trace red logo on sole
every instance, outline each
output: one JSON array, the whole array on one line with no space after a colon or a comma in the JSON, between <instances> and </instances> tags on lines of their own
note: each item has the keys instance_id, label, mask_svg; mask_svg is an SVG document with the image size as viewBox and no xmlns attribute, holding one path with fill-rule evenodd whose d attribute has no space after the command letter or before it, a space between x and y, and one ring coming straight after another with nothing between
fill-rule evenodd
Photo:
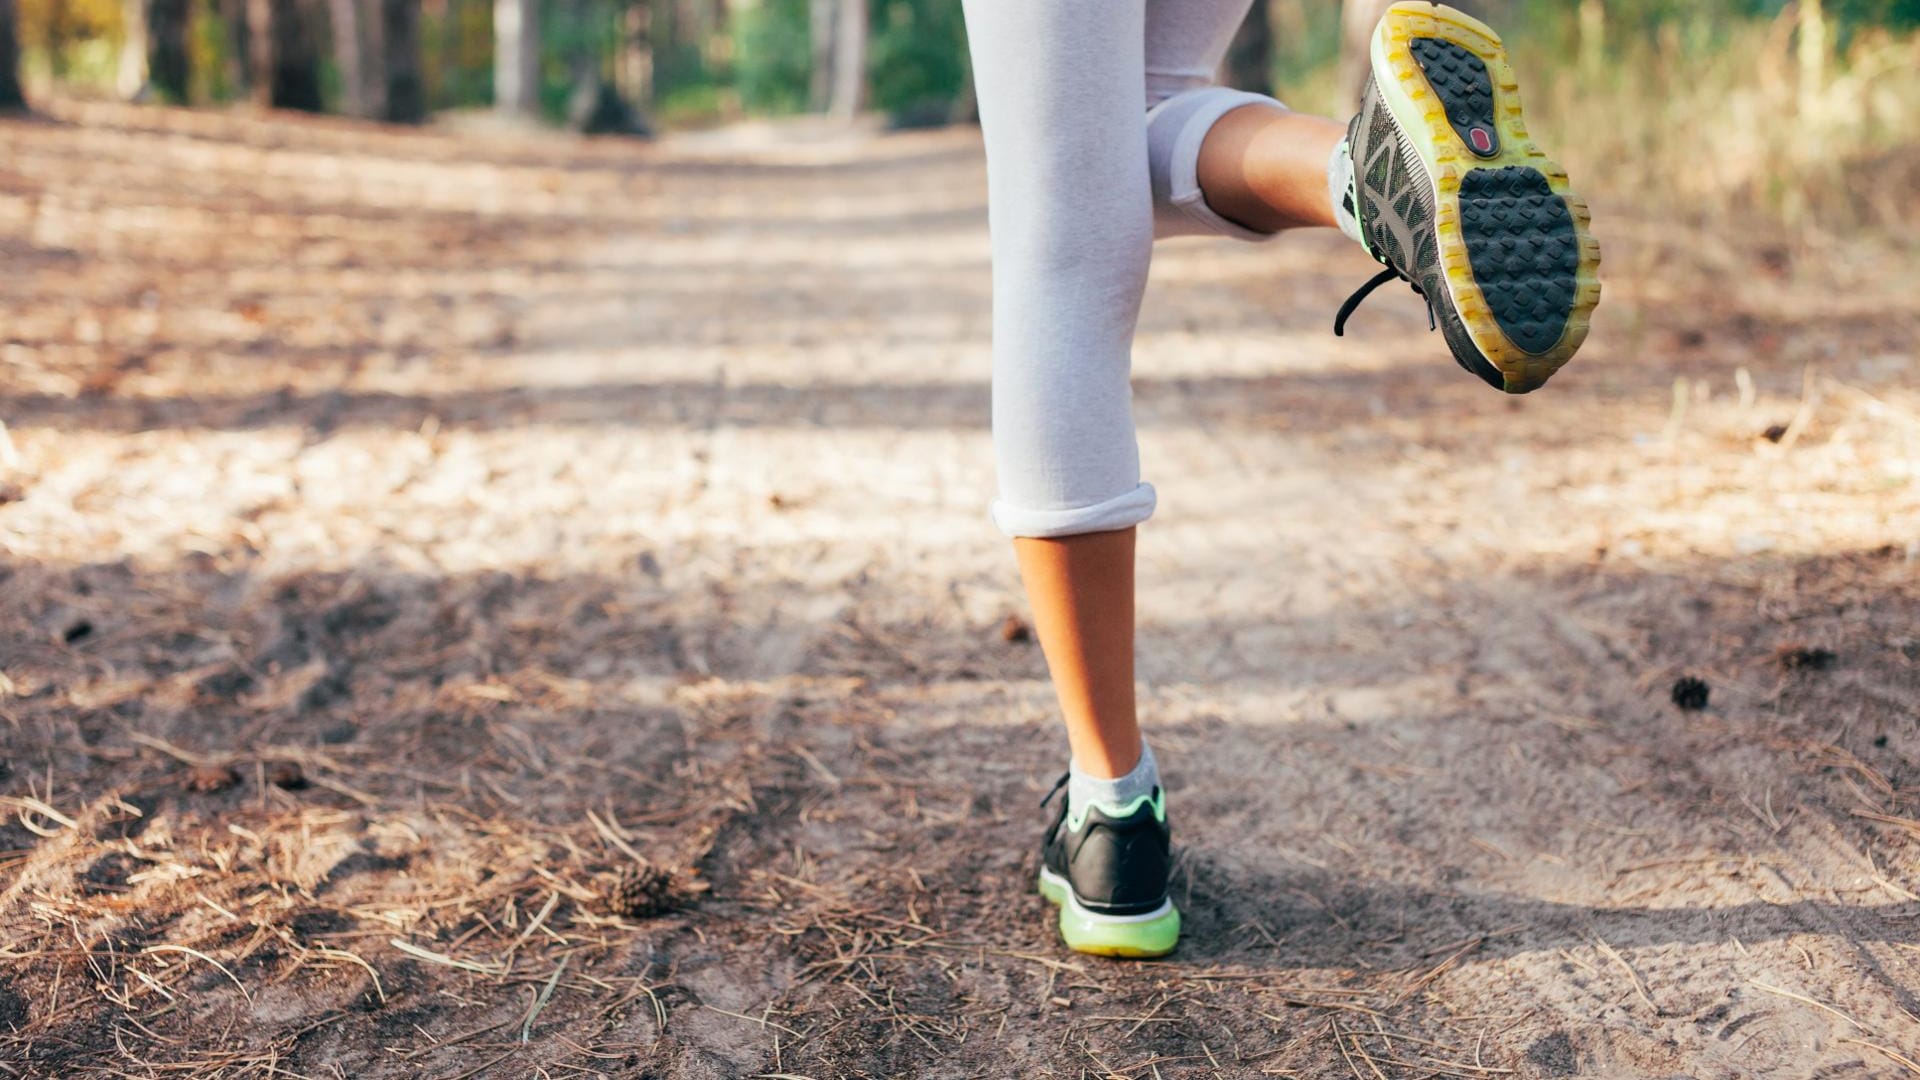
<instances>
[{"instance_id":1,"label":"red logo on sole","mask_svg":"<svg viewBox=\"0 0 1920 1080\"><path fill-rule=\"evenodd\" d=\"M1484 155L1491 154L1494 150L1494 143L1492 135L1485 129L1478 127L1469 128L1468 134L1469 140L1475 152Z\"/></svg>"}]
</instances>

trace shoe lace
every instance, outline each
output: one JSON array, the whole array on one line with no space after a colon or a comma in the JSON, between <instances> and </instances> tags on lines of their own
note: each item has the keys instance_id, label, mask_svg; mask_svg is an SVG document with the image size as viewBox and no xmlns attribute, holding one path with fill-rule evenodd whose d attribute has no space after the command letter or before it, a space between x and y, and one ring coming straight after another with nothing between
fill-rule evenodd
<instances>
[{"instance_id":1,"label":"shoe lace","mask_svg":"<svg viewBox=\"0 0 1920 1080\"><path fill-rule=\"evenodd\" d=\"M1055 795L1065 788L1070 779L1071 771L1062 774L1039 803L1040 807L1045 808Z\"/></svg>"},{"instance_id":2,"label":"shoe lace","mask_svg":"<svg viewBox=\"0 0 1920 1080\"><path fill-rule=\"evenodd\" d=\"M1394 279L1406 280L1411 288L1426 301L1431 330L1438 328L1432 302L1420 285L1396 268L1389 266L1360 287L1344 302L1337 313L1334 328L1335 336L1344 336L1344 328L1348 319L1363 301L1380 286Z\"/></svg>"}]
</instances>

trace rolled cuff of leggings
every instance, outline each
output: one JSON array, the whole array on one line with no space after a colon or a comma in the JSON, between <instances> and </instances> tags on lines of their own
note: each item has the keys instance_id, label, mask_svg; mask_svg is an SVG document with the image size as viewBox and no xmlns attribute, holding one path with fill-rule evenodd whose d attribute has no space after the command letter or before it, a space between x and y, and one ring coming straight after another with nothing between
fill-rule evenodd
<instances>
[{"instance_id":1,"label":"rolled cuff of leggings","mask_svg":"<svg viewBox=\"0 0 1920 1080\"><path fill-rule=\"evenodd\" d=\"M1156 506L1156 493L1151 485L1142 482L1133 489L1113 498L1089 506L1066 509L1030 509L1011 506L1004 500L995 500L991 508L991 516L996 526L1008 536L1023 538L1053 538L1118 530L1134 526L1150 518Z\"/></svg>"},{"instance_id":2,"label":"rolled cuff of leggings","mask_svg":"<svg viewBox=\"0 0 1920 1080\"><path fill-rule=\"evenodd\" d=\"M1263 104L1285 109L1284 105L1272 97L1211 85L1175 95L1149 110L1147 121L1151 132L1156 120L1177 122L1177 130L1170 133L1173 143L1163 161L1154 161L1155 238L1189 235L1219 235L1249 241L1265 241L1278 234L1249 229L1218 214L1205 202L1198 176L1198 159L1207 134L1225 114L1246 105Z\"/></svg>"}]
</instances>

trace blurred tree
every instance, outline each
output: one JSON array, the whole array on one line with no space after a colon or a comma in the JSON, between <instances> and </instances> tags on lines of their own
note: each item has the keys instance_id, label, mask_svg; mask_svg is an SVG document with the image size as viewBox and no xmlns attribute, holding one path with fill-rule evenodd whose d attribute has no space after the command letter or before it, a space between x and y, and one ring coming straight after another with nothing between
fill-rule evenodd
<instances>
[{"instance_id":1,"label":"blurred tree","mask_svg":"<svg viewBox=\"0 0 1920 1080\"><path fill-rule=\"evenodd\" d=\"M676 0L636 0L644 10L644 38L649 58L651 100L657 105L687 88L696 86L703 78L701 51L693 33L693 25Z\"/></svg>"},{"instance_id":2,"label":"blurred tree","mask_svg":"<svg viewBox=\"0 0 1920 1080\"><path fill-rule=\"evenodd\" d=\"M743 106L754 112L789 113L809 110L824 111L830 98L832 0L762 0L740 12L735 24L734 74ZM828 12L827 45L823 54L816 53L821 48L819 12Z\"/></svg>"},{"instance_id":3,"label":"blurred tree","mask_svg":"<svg viewBox=\"0 0 1920 1080\"><path fill-rule=\"evenodd\" d=\"M493 0L422 0L418 17L423 51L421 75L428 109L490 107L495 103L493 77L496 54L493 18Z\"/></svg>"},{"instance_id":4,"label":"blurred tree","mask_svg":"<svg viewBox=\"0 0 1920 1080\"><path fill-rule=\"evenodd\" d=\"M807 104L811 111L826 111L830 100L832 88L832 60L835 35L834 30L837 10L835 0L807 0L810 53L809 89Z\"/></svg>"},{"instance_id":5,"label":"blurred tree","mask_svg":"<svg viewBox=\"0 0 1920 1080\"><path fill-rule=\"evenodd\" d=\"M1230 45L1225 62L1224 83L1235 88L1268 95L1273 94L1273 77L1275 38L1269 0L1253 0L1248 13Z\"/></svg>"},{"instance_id":6,"label":"blurred tree","mask_svg":"<svg viewBox=\"0 0 1920 1080\"><path fill-rule=\"evenodd\" d=\"M614 77L615 89L638 109L645 110L653 105L656 69L650 22L651 10L648 4L634 0L616 0L620 10L616 21Z\"/></svg>"},{"instance_id":7,"label":"blurred tree","mask_svg":"<svg viewBox=\"0 0 1920 1080\"><path fill-rule=\"evenodd\" d=\"M570 84L565 113L567 126L582 133L643 135L648 132L636 109L621 94L617 79L608 76L610 58L617 69L627 46L626 35L615 29L626 22L612 17L612 0L569 0L560 41L554 43L567 62Z\"/></svg>"},{"instance_id":8,"label":"blurred tree","mask_svg":"<svg viewBox=\"0 0 1920 1080\"><path fill-rule=\"evenodd\" d=\"M121 44L115 90L122 99L132 100L138 98L147 89L149 53L146 0L122 0L121 15Z\"/></svg>"},{"instance_id":9,"label":"blurred tree","mask_svg":"<svg viewBox=\"0 0 1920 1080\"><path fill-rule=\"evenodd\" d=\"M146 16L149 43L148 60L148 76L151 86L169 102L184 103L188 100L190 71L188 42L191 17L191 5L188 0L146 0Z\"/></svg>"},{"instance_id":10,"label":"blurred tree","mask_svg":"<svg viewBox=\"0 0 1920 1080\"><path fill-rule=\"evenodd\" d=\"M251 35L251 65L254 76L252 97L259 106L317 112L324 111L320 75L317 20L308 0L249 0L247 19Z\"/></svg>"},{"instance_id":11,"label":"blurred tree","mask_svg":"<svg viewBox=\"0 0 1920 1080\"><path fill-rule=\"evenodd\" d=\"M970 113L967 55L964 22L959 5L941 0L879 0L874 14L867 66L868 97L873 107L885 111L894 127L939 126L954 122L956 113Z\"/></svg>"},{"instance_id":12,"label":"blurred tree","mask_svg":"<svg viewBox=\"0 0 1920 1080\"><path fill-rule=\"evenodd\" d=\"M329 27L332 33L333 59L340 86L340 110L349 116L364 117L374 115L375 106L364 44L360 0L328 0Z\"/></svg>"},{"instance_id":13,"label":"blurred tree","mask_svg":"<svg viewBox=\"0 0 1920 1080\"><path fill-rule=\"evenodd\" d=\"M851 122L865 106L867 86L867 51L870 29L868 0L837 0L838 15L833 54L833 76L828 112L835 118Z\"/></svg>"},{"instance_id":14,"label":"blurred tree","mask_svg":"<svg viewBox=\"0 0 1920 1080\"><path fill-rule=\"evenodd\" d=\"M0 0L0 110L10 111L24 109L25 101L19 78L19 65L18 24L15 0Z\"/></svg>"},{"instance_id":15,"label":"blurred tree","mask_svg":"<svg viewBox=\"0 0 1920 1080\"><path fill-rule=\"evenodd\" d=\"M428 115L425 82L422 69L421 16L421 0L375 0L379 14L377 29L380 87L379 117L389 122L415 124L424 122Z\"/></svg>"},{"instance_id":16,"label":"blurred tree","mask_svg":"<svg viewBox=\"0 0 1920 1080\"><path fill-rule=\"evenodd\" d=\"M536 116L539 106L540 68L539 0L494 0L494 102L496 110L505 115L523 119Z\"/></svg>"},{"instance_id":17,"label":"blurred tree","mask_svg":"<svg viewBox=\"0 0 1920 1080\"><path fill-rule=\"evenodd\" d=\"M1369 49L1373 30L1392 0L1343 0L1341 15L1341 45L1339 65L1339 82L1343 102L1358 106L1370 68Z\"/></svg>"},{"instance_id":18,"label":"blurred tree","mask_svg":"<svg viewBox=\"0 0 1920 1080\"><path fill-rule=\"evenodd\" d=\"M244 96L249 93L252 83L252 51L248 20L249 0L212 0L220 20L224 25L226 39L222 44L225 57L226 78L229 85L235 92Z\"/></svg>"},{"instance_id":19,"label":"blurred tree","mask_svg":"<svg viewBox=\"0 0 1920 1080\"><path fill-rule=\"evenodd\" d=\"M1825 14L1821 0L1799 0L1797 55L1799 69L1798 106L1802 119L1816 117L1825 81L1825 63L1829 48Z\"/></svg>"},{"instance_id":20,"label":"blurred tree","mask_svg":"<svg viewBox=\"0 0 1920 1080\"><path fill-rule=\"evenodd\" d=\"M1597 79L1603 70L1606 50L1606 14L1603 0L1580 0L1578 11L1579 43L1578 52L1581 72L1586 78Z\"/></svg>"}]
</instances>

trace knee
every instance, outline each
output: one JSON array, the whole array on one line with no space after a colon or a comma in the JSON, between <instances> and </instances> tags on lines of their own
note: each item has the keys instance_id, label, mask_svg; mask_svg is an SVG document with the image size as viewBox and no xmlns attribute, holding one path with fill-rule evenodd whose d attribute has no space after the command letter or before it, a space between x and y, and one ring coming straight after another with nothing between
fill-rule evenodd
<instances>
[{"instance_id":1,"label":"knee","mask_svg":"<svg viewBox=\"0 0 1920 1080\"><path fill-rule=\"evenodd\" d=\"M1199 181L1199 158L1208 133L1228 113L1251 104L1286 108L1271 97L1208 84L1177 93L1154 104L1147 113L1150 182L1153 199L1155 236L1161 238L1185 235L1219 235L1253 241L1269 239L1273 234L1246 228L1216 213L1206 202Z\"/></svg>"}]
</instances>

